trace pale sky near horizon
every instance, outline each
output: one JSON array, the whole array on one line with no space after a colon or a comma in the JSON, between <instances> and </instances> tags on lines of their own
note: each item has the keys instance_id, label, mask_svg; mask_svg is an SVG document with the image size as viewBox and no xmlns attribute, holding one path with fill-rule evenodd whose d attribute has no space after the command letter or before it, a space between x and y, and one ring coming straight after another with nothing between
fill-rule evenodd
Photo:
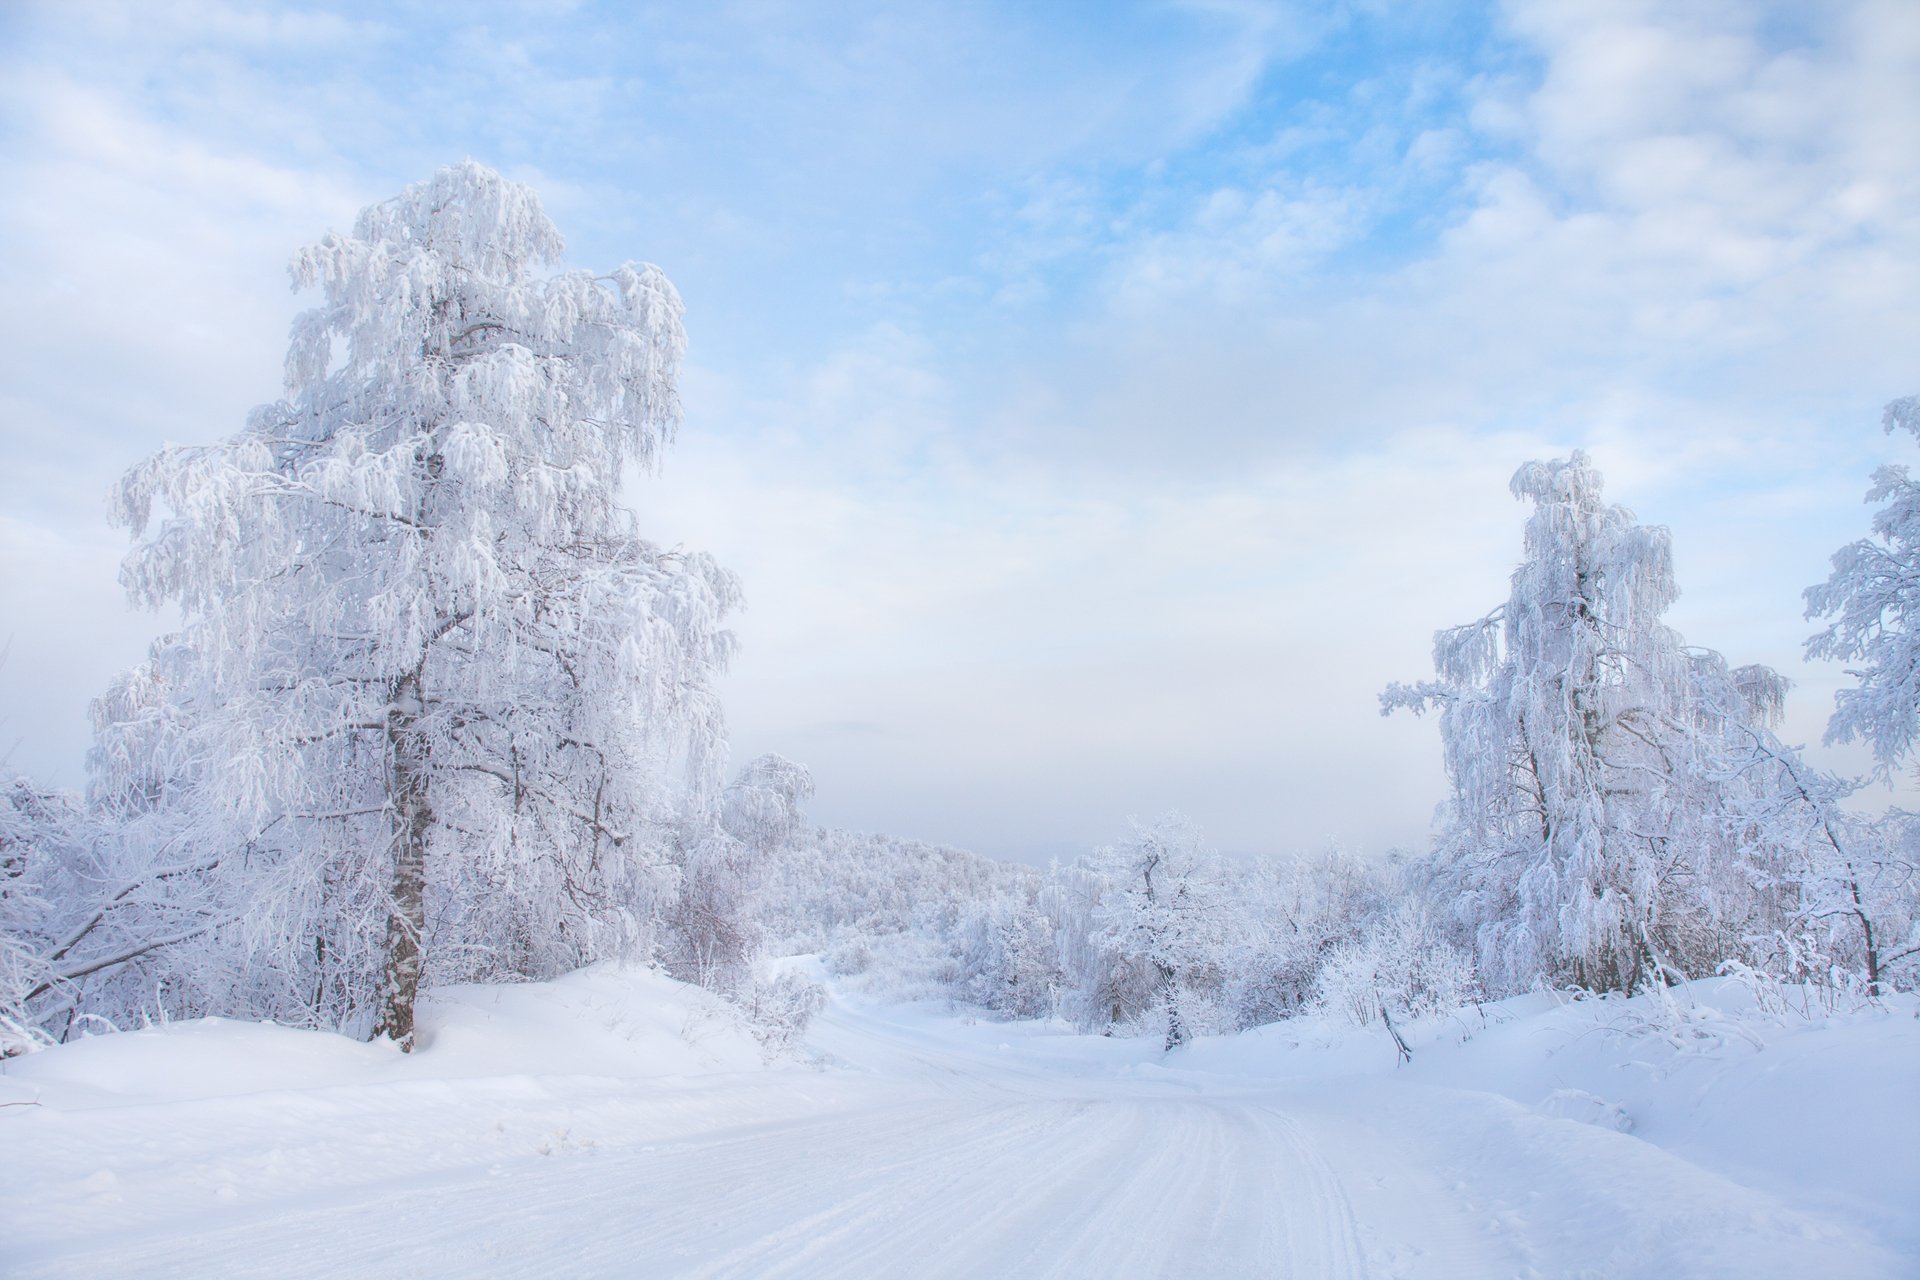
<instances>
[{"instance_id":1,"label":"pale sky near horizon","mask_svg":"<svg viewBox=\"0 0 1920 1280\"><path fill-rule=\"evenodd\" d=\"M279 390L290 252L443 163L471 156L535 187L582 266L658 261L687 298L686 429L633 501L651 537L711 551L745 579L741 656L723 684L737 760L775 750L814 769L818 820L1027 858L1113 838L1129 815L1180 807L1228 849L1418 846L1444 789L1434 724L1376 712L1386 682L1429 675L1431 635L1503 600L1526 513L1505 488L1519 462L1587 447L1617 500L1673 530L1682 599L1671 619L1690 641L1793 677L1788 739L1817 745L1840 671L1800 660L1802 592L1870 518L1861 500L1877 463L1914 460L1916 442L1880 433L1880 406L1920 387L1920 6L1905 0L1755 3L1643 0L1078 4L675 4L259 5L16 3L0 21L0 641L0 760L51 782L82 782L87 702L165 623L124 608L114 576L126 536L105 523L105 486L158 444L222 437ZM1816 762L1856 770L1861 757L1813 747Z\"/></svg>"}]
</instances>

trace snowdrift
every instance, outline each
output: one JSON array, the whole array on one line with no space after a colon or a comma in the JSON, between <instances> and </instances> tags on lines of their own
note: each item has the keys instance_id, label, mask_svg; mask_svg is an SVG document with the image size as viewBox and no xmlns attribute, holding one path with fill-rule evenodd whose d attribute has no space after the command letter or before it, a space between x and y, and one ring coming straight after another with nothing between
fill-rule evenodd
<instances>
[{"instance_id":1,"label":"snowdrift","mask_svg":"<svg viewBox=\"0 0 1920 1280\"><path fill-rule=\"evenodd\" d=\"M1750 985L1712 978L1686 984L1665 995L1595 998L1536 992L1402 1027L1414 1057L1404 1065L1383 1027L1358 1028L1337 1015L1313 1014L1232 1035L1202 1037L1169 1055L1151 1036L1127 1039L1082 1036L1057 1021L1000 1022L981 1017L969 1031L982 1053L997 1053L1012 1062L1046 1063L1052 1072L1182 1084L1208 1091L1284 1088L1301 1100L1366 1081L1449 1090L1510 1100L1539 1117L1630 1135L1735 1182L1861 1227L1920 1263L1920 1018L1920 998L1900 994L1848 1008L1824 1008L1812 993L1773 989L1763 1009ZM938 1006L922 1003L919 1016L939 1022Z\"/></svg>"},{"instance_id":2,"label":"snowdrift","mask_svg":"<svg viewBox=\"0 0 1920 1280\"><path fill-rule=\"evenodd\" d=\"M118 1034L92 1036L0 1066L0 1103L32 1102L63 1107L173 1102L285 1090L308 1090L509 1076L595 1076L628 1079L686 1076L760 1068L761 1048L737 1015L711 994L642 968L603 963L543 984L453 986L431 992L422 998L418 1050L407 1056L385 1043L365 1044L330 1033L216 1018L171 1023Z\"/></svg>"}]
</instances>

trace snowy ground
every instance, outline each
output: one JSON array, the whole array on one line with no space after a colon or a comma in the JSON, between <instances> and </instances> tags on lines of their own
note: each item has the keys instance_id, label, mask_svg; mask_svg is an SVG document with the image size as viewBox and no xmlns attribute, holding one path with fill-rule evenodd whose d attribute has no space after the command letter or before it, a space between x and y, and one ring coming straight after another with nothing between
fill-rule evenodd
<instances>
[{"instance_id":1,"label":"snowy ground","mask_svg":"<svg viewBox=\"0 0 1920 1280\"><path fill-rule=\"evenodd\" d=\"M415 1057L312 1033L215 1021L94 1039L7 1064L0 1086L0 1274L11 1276L1309 1276L1886 1277L1920 1275L1920 1021L1910 1000L1834 1018L1757 1018L1736 987L1696 984L1692 1013L1656 1020L1650 1002L1515 1001L1416 1032L1416 1061L1401 1068L1381 1036L1305 1022L1197 1044L1167 1058L1150 1043L1075 1036L1056 1026L972 1021L935 1006L887 1007L840 997L814 1026L810 1062L764 1068L754 1042L706 997L653 975L597 969L546 986L449 991L426 1014L431 1037Z\"/></svg>"}]
</instances>

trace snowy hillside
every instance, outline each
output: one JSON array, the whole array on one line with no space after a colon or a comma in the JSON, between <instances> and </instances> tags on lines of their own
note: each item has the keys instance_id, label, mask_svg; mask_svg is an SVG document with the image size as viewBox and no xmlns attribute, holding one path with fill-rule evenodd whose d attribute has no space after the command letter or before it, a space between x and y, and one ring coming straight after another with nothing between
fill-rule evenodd
<instances>
[{"instance_id":1,"label":"snowy hillside","mask_svg":"<svg viewBox=\"0 0 1920 1280\"><path fill-rule=\"evenodd\" d=\"M600 966L549 984L449 989L424 1002L417 1054L320 1033L214 1019L90 1039L7 1062L0 1078L0 1201L10 1276L540 1275L545 1276L1247 1275L1376 1276L1902 1276L1920 1269L1920 1108L1911 1065L1920 1058L1920 1003L1903 996L1841 1015L1761 1013L1734 984L1694 984L1672 1009L1650 998L1562 1003L1535 995L1412 1027L1413 1063L1401 1066L1386 1036L1311 1017L1163 1052L1154 1040L1076 1035L1057 1022L994 1023L943 1004L889 1006L838 996L814 1024L801 1059L766 1064L760 1047L718 1000L647 971Z\"/></svg>"}]
</instances>

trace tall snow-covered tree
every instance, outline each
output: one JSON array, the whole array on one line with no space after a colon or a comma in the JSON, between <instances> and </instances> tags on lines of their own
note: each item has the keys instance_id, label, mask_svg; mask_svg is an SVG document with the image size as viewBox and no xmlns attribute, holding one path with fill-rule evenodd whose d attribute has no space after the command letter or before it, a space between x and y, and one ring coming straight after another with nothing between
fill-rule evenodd
<instances>
[{"instance_id":1,"label":"tall snow-covered tree","mask_svg":"<svg viewBox=\"0 0 1920 1280\"><path fill-rule=\"evenodd\" d=\"M605 274L554 270L563 242L530 190L467 162L363 211L351 235L330 235L294 257L295 286L318 288L321 302L294 323L284 399L255 410L241 432L213 446L169 446L134 469L116 490L116 514L139 536L122 576L137 602L177 602L186 623L101 706L94 791L216 862L235 916L220 941L247 954L246 991L202 992L198 998L277 1018L354 1027L410 1046L422 976L546 975L645 941L674 815L689 795L709 803L722 719L709 681L732 649L721 619L737 598L736 581L705 556L654 546L618 499L624 469L653 466L682 417L676 386L684 345L679 296L656 267L629 263Z\"/></svg>"},{"instance_id":2,"label":"tall snow-covered tree","mask_svg":"<svg viewBox=\"0 0 1920 1280\"><path fill-rule=\"evenodd\" d=\"M1904 465L1887 465L1876 470L1866 501L1883 504L1872 519L1872 537L1852 542L1832 555L1833 570L1827 582L1805 591L1808 619L1832 618L1833 622L1806 642L1806 656L1860 663L1847 671L1860 683L1838 692L1826 735L1829 742L1866 741L1883 773L1911 752L1920 729L1920 487ZM1882 422L1887 433L1901 428L1920 438L1920 395L1891 402L1885 409Z\"/></svg>"},{"instance_id":3,"label":"tall snow-covered tree","mask_svg":"<svg viewBox=\"0 0 1920 1280\"><path fill-rule=\"evenodd\" d=\"M1508 602L1476 622L1437 633L1434 653L1438 682L1391 686L1382 697L1382 710L1438 708L1451 795L1440 835L1438 888L1477 948L1482 974L1497 991L1523 988L1539 977L1601 990L1630 989L1646 978L1690 976L1737 952L1742 934L1775 905L1749 892L1805 847L1807 815L1780 774L1791 754L1770 735L1786 682L1763 666L1731 669L1712 651L1691 649L1660 619L1677 594L1667 533L1602 500L1600 475L1578 451L1566 460L1525 464L1511 482L1515 495L1534 504Z\"/></svg>"}]
</instances>

